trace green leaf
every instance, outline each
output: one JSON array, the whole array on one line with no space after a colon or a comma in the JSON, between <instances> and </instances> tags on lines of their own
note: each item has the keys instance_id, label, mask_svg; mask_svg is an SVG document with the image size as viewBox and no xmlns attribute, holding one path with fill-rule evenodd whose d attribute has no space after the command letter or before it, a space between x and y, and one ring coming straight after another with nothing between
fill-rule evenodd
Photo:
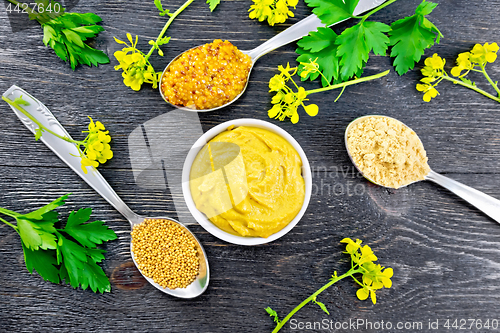
<instances>
[{"instance_id":1,"label":"green leaf","mask_svg":"<svg viewBox=\"0 0 500 333\"><path fill-rule=\"evenodd\" d=\"M109 58L104 52L92 48L87 45L85 45L85 47L82 51L80 55L80 59L85 60L82 59L85 59L90 63L95 66L97 66L100 64L106 64L110 62Z\"/></svg>"},{"instance_id":2,"label":"green leaf","mask_svg":"<svg viewBox=\"0 0 500 333\"><path fill-rule=\"evenodd\" d=\"M59 273L59 269L55 266L58 264L54 256L55 252L54 250L32 250L28 248L23 244L22 245L24 254L24 258L27 270L32 274L35 269L41 277L45 280L50 281L54 283L60 283Z\"/></svg>"},{"instance_id":3,"label":"green leaf","mask_svg":"<svg viewBox=\"0 0 500 333\"><path fill-rule=\"evenodd\" d=\"M159 14L160 16L164 16L166 15L171 16L170 11L168 9L164 10L161 3L161 0L154 0L155 5L159 11L160 12Z\"/></svg>"},{"instance_id":4,"label":"green leaf","mask_svg":"<svg viewBox=\"0 0 500 333\"><path fill-rule=\"evenodd\" d=\"M92 48L83 42L86 40L94 37L100 32L105 30L102 27L94 24L101 21L100 17L92 13L87 13L83 14L77 13L64 13L64 14L44 24L44 43L54 49L55 53L64 61L69 61L72 69L74 70L78 64L85 64L89 66L109 63L109 59L107 55L101 51ZM119 43L124 43L124 42L114 39Z\"/></svg>"},{"instance_id":5,"label":"green leaf","mask_svg":"<svg viewBox=\"0 0 500 333\"><path fill-rule=\"evenodd\" d=\"M306 63L317 58L316 62L318 63L319 69L326 78L326 81L322 76L322 82L323 86L327 86L332 81L337 82L339 75L339 60L336 55L338 46L334 44L337 36L333 30L329 28L320 28L314 34L313 38L310 33L311 38L304 40L304 38L297 43L299 47L296 51L299 55L296 62L302 62ZM318 72L309 74L301 80L314 80L321 75ZM299 65L298 73L302 73L303 66ZM320 50L318 51L311 51L313 50Z\"/></svg>"},{"instance_id":6,"label":"green leaf","mask_svg":"<svg viewBox=\"0 0 500 333\"><path fill-rule=\"evenodd\" d=\"M358 4L359 0L305 0L308 6L313 8L312 12L318 16L323 24L327 26L331 25L338 22L352 17L354 10Z\"/></svg>"},{"instance_id":7,"label":"green leaf","mask_svg":"<svg viewBox=\"0 0 500 333\"><path fill-rule=\"evenodd\" d=\"M373 51L373 53L377 55L381 55L385 56L390 40L385 34L391 30L390 26L382 23L378 22L365 21L363 24L365 28L365 40L369 49Z\"/></svg>"},{"instance_id":8,"label":"green leaf","mask_svg":"<svg viewBox=\"0 0 500 333\"><path fill-rule=\"evenodd\" d=\"M111 291L111 289L109 281L101 267L99 267L94 259L98 251L103 251L95 249L90 250L81 246L59 234L59 243L58 243L63 259L62 264L64 268L61 272L61 276L67 277L71 286L76 289L79 285L84 290L90 287L94 293L98 291L102 293Z\"/></svg>"},{"instance_id":9,"label":"green leaf","mask_svg":"<svg viewBox=\"0 0 500 333\"><path fill-rule=\"evenodd\" d=\"M161 3L161 0L154 0L154 3L157 8L160 12L163 12L164 11Z\"/></svg>"},{"instance_id":10,"label":"green leaf","mask_svg":"<svg viewBox=\"0 0 500 333\"><path fill-rule=\"evenodd\" d=\"M391 24L392 29L389 33L390 37L390 45L392 45L391 55L394 59L394 66L399 75L401 75L414 68L416 62L420 61L425 49L431 47L435 42L439 42L441 34L437 28L423 16L429 14L438 5L424 0L416 9L416 13L412 16L401 19Z\"/></svg>"},{"instance_id":11,"label":"green leaf","mask_svg":"<svg viewBox=\"0 0 500 333\"><path fill-rule=\"evenodd\" d=\"M57 42L53 41L54 43L50 45L53 50L55 51L56 55L66 62L68 60L69 56L67 50L64 46L64 44Z\"/></svg>"},{"instance_id":12,"label":"green leaf","mask_svg":"<svg viewBox=\"0 0 500 333\"><path fill-rule=\"evenodd\" d=\"M424 15L422 16L429 15L438 5L437 3L427 2L426 0L422 0L424 1L418 5L415 11L415 13L418 15Z\"/></svg>"},{"instance_id":13,"label":"green leaf","mask_svg":"<svg viewBox=\"0 0 500 333\"><path fill-rule=\"evenodd\" d=\"M467 84L474 86L476 86L476 84L469 79L465 77L460 77L460 80Z\"/></svg>"},{"instance_id":14,"label":"green leaf","mask_svg":"<svg viewBox=\"0 0 500 333\"><path fill-rule=\"evenodd\" d=\"M99 32L105 31L103 30L105 29L98 25L94 25L90 26L83 26L77 27L70 29L74 32L78 33L78 34L84 42L87 38L91 38L95 37Z\"/></svg>"},{"instance_id":15,"label":"green leaf","mask_svg":"<svg viewBox=\"0 0 500 333\"><path fill-rule=\"evenodd\" d=\"M159 39L157 43L155 44L159 46L163 45L168 44L171 38L172 37L164 37L160 39Z\"/></svg>"},{"instance_id":16,"label":"green leaf","mask_svg":"<svg viewBox=\"0 0 500 333\"><path fill-rule=\"evenodd\" d=\"M103 221L97 221L90 223L86 223L89 219L92 212L92 208L86 208L76 211L72 211L69 216L66 226L63 230L84 246L91 248L95 248L97 244L101 244L105 241L113 240L117 238L117 237L114 231L106 226Z\"/></svg>"},{"instance_id":17,"label":"green leaf","mask_svg":"<svg viewBox=\"0 0 500 333\"><path fill-rule=\"evenodd\" d=\"M216 7L220 4L220 0L207 0L206 3L209 4L210 11L213 12Z\"/></svg>"},{"instance_id":18,"label":"green leaf","mask_svg":"<svg viewBox=\"0 0 500 333\"><path fill-rule=\"evenodd\" d=\"M367 44L365 41L364 29L362 24L359 24L347 29L337 38L336 43L338 46L337 56L340 56L340 76L343 81L350 79L351 77L364 68L369 56L369 49Z\"/></svg>"},{"instance_id":19,"label":"green leaf","mask_svg":"<svg viewBox=\"0 0 500 333\"><path fill-rule=\"evenodd\" d=\"M65 200L69 197L70 193L62 196L48 204L34 211L24 215L25 218L39 220L44 219L44 214L45 214L65 204Z\"/></svg>"},{"instance_id":20,"label":"green leaf","mask_svg":"<svg viewBox=\"0 0 500 333\"><path fill-rule=\"evenodd\" d=\"M25 100L24 100L22 96L21 96L19 97L18 97L14 99L14 103L20 105L28 106L31 104Z\"/></svg>"},{"instance_id":21,"label":"green leaf","mask_svg":"<svg viewBox=\"0 0 500 333\"><path fill-rule=\"evenodd\" d=\"M266 311L270 316L271 317L273 317L274 322L278 324L280 323L280 322L277 312L272 309L273 308L268 307L265 309Z\"/></svg>"},{"instance_id":22,"label":"green leaf","mask_svg":"<svg viewBox=\"0 0 500 333\"><path fill-rule=\"evenodd\" d=\"M389 39L384 33L390 30L389 26L379 22L369 22L365 21L345 30L342 34L338 36L335 42L338 47L337 56L340 57L340 77L344 82L355 75L360 76L365 65L369 57L369 52L373 49L376 54L384 54L388 47Z\"/></svg>"},{"instance_id":23,"label":"green leaf","mask_svg":"<svg viewBox=\"0 0 500 333\"><path fill-rule=\"evenodd\" d=\"M332 44L336 40L337 35L332 29L325 27L319 27L317 31L312 31L306 36L301 39L296 44L303 49L313 52L318 52L326 48Z\"/></svg>"},{"instance_id":24,"label":"green leaf","mask_svg":"<svg viewBox=\"0 0 500 333\"><path fill-rule=\"evenodd\" d=\"M325 305L324 304L324 303L317 301L315 298L311 301L314 303L318 305L326 314L330 315Z\"/></svg>"},{"instance_id":25,"label":"green leaf","mask_svg":"<svg viewBox=\"0 0 500 333\"><path fill-rule=\"evenodd\" d=\"M17 230L20 236L22 241L27 248L34 250L38 250L39 248L46 249L56 249L56 237L51 233L43 229L35 223L22 217L16 217L17 223Z\"/></svg>"},{"instance_id":26,"label":"green leaf","mask_svg":"<svg viewBox=\"0 0 500 333\"><path fill-rule=\"evenodd\" d=\"M62 31L69 41L81 47L83 47L84 44L82 40L78 34L73 31L69 29L63 29Z\"/></svg>"},{"instance_id":27,"label":"green leaf","mask_svg":"<svg viewBox=\"0 0 500 333\"><path fill-rule=\"evenodd\" d=\"M42 136L42 134L43 130L41 128L37 128L35 132L35 140L38 141Z\"/></svg>"},{"instance_id":28,"label":"green leaf","mask_svg":"<svg viewBox=\"0 0 500 333\"><path fill-rule=\"evenodd\" d=\"M74 21L80 25L92 25L98 23L102 21L101 17L93 13L67 13L63 14L66 16L66 15L70 14L69 17Z\"/></svg>"}]
</instances>

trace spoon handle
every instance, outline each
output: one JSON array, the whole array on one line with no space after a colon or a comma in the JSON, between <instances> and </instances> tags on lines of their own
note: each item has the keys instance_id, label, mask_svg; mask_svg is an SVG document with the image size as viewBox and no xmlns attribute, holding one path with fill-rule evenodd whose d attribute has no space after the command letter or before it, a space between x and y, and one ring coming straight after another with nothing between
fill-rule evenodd
<instances>
[{"instance_id":1,"label":"spoon handle","mask_svg":"<svg viewBox=\"0 0 500 333\"><path fill-rule=\"evenodd\" d=\"M47 132L43 132L40 140L48 147L64 162L88 184L114 207L126 218L132 223L139 223L144 219L132 211L119 197L103 177L95 168L87 167L87 175L81 167L80 149L74 144L63 140ZM17 86L13 85L2 95L12 101L21 96L29 105L22 105L23 109L44 126L59 135L72 139L68 132L65 129L57 120L47 107L27 92ZM26 127L34 134L38 126L31 119L11 105L10 105L14 112Z\"/></svg>"},{"instance_id":2,"label":"spoon handle","mask_svg":"<svg viewBox=\"0 0 500 333\"><path fill-rule=\"evenodd\" d=\"M259 58L269 52L289 43L299 39L305 36L310 32L316 30L320 27L325 27L326 25L322 23L320 19L314 14L311 15L300 21L262 44L256 48L247 52L254 62ZM374 8L386 1L387 0L360 0L354 11L353 15L356 16ZM343 19L330 25L331 26L347 20Z\"/></svg>"},{"instance_id":3,"label":"spoon handle","mask_svg":"<svg viewBox=\"0 0 500 333\"><path fill-rule=\"evenodd\" d=\"M440 185L449 190L474 206L496 221L500 223L500 201L482 192L460 183L454 180L444 176L431 170L429 174L426 176L426 180L430 180Z\"/></svg>"}]
</instances>

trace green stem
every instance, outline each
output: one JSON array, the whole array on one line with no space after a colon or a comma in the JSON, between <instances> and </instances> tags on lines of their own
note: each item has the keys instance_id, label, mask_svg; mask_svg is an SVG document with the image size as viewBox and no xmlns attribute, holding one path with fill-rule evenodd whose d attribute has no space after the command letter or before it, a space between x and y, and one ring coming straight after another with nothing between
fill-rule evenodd
<instances>
[{"instance_id":1,"label":"green stem","mask_svg":"<svg viewBox=\"0 0 500 333\"><path fill-rule=\"evenodd\" d=\"M398 0L390 0L388 1L387 1L381 5L375 8L366 14L362 16L362 18L361 22L364 22L368 17L389 5L397 1Z\"/></svg>"},{"instance_id":2,"label":"green stem","mask_svg":"<svg viewBox=\"0 0 500 333\"><path fill-rule=\"evenodd\" d=\"M325 290L331 286L335 283L347 277L361 272L361 270L357 269L358 270L352 269L346 273L333 279L328 283L322 287L306 299L295 308L281 321L279 323L276 327L271 333L277 333L291 317L298 311L308 303L314 299Z\"/></svg>"},{"instance_id":3,"label":"green stem","mask_svg":"<svg viewBox=\"0 0 500 333\"><path fill-rule=\"evenodd\" d=\"M0 218L0 221L5 223L6 224L10 226L16 230L17 230L17 227L3 219L4 218Z\"/></svg>"},{"instance_id":4,"label":"green stem","mask_svg":"<svg viewBox=\"0 0 500 333\"><path fill-rule=\"evenodd\" d=\"M172 14L167 22L161 31L156 40L156 43L161 39L170 25L173 21L187 6L191 4L194 0L188 0ZM146 61L148 60L148 59L154 51L155 47L153 46L145 57Z\"/></svg>"},{"instance_id":5,"label":"green stem","mask_svg":"<svg viewBox=\"0 0 500 333\"><path fill-rule=\"evenodd\" d=\"M500 103L500 97L496 97L475 86L471 85L459 80L452 78L448 76L443 76L443 78L456 84L466 87L475 91L483 95Z\"/></svg>"},{"instance_id":6,"label":"green stem","mask_svg":"<svg viewBox=\"0 0 500 333\"><path fill-rule=\"evenodd\" d=\"M83 145L84 143L80 141L73 140L66 137L60 135L54 132L47 128L43 125L35 118L28 112L25 110L19 105L13 101L9 99L2 95L2 99L9 104L14 107L19 111L29 118L32 121L41 129L67 142L76 144L77 145Z\"/></svg>"},{"instance_id":7,"label":"green stem","mask_svg":"<svg viewBox=\"0 0 500 333\"><path fill-rule=\"evenodd\" d=\"M8 1L15 5L20 7L21 9L22 7L21 5L24 3L21 3L15 0L6 0ZM32 8L29 7L29 4L25 10L27 10L31 11L31 14L39 14L38 11L35 10L34 7ZM42 24L42 22L40 22L38 16L36 19L38 23ZM29 13L28 14L29 16Z\"/></svg>"},{"instance_id":8,"label":"green stem","mask_svg":"<svg viewBox=\"0 0 500 333\"><path fill-rule=\"evenodd\" d=\"M9 217L14 217L14 218L20 215L22 215L16 212L12 211L11 211L7 209L3 208L0 207L0 213L6 215L11 216Z\"/></svg>"},{"instance_id":9,"label":"green stem","mask_svg":"<svg viewBox=\"0 0 500 333\"><path fill-rule=\"evenodd\" d=\"M498 95L499 98L500 96L500 89L499 89L497 84L494 83L487 73L485 69L485 66L481 66L481 68L482 72L488 81L493 87L496 91Z\"/></svg>"},{"instance_id":10,"label":"green stem","mask_svg":"<svg viewBox=\"0 0 500 333\"><path fill-rule=\"evenodd\" d=\"M388 70L381 73L375 75L364 77L349 81L343 82L338 84L332 85L325 87L307 91L306 93L307 95L315 93L322 92L330 90L348 86L363 82L376 79L382 77L386 75L391 71L389 70Z\"/></svg>"}]
</instances>

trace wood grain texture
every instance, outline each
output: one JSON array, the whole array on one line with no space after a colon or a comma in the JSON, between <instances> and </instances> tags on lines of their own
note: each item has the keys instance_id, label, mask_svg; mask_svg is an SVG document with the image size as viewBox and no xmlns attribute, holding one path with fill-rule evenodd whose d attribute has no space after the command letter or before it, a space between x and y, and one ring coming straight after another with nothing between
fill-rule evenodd
<instances>
[{"instance_id":1,"label":"wood grain texture","mask_svg":"<svg viewBox=\"0 0 500 333\"><path fill-rule=\"evenodd\" d=\"M328 316L317 307L309 304L294 317L301 321L342 321L357 320L403 322L423 322L423 332L430 332L427 321L468 318L500 320L500 226L465 202L428 181L395 191L373 186L358 175L350 163L344 148L343 132L348 123L358 116L381 113L402 120L419 134L427 150L432 169L500 199L500 105L476 93L445 82L439 85L440 96L426 104L414 87L420 77L421 60L416 69L401 77L394 73L376 81L349 87L336 104L337 91L310 96L321 110L314 119L302 113L299 124L278 123L303 146L313 169L313 194L309 208L300 223L287 235L267 245L244 247L222 242L197 225L189 226L204 245L210 262L211 278L209 289L196 300L179 300L159 292L143 280L131 264L128 223L43 145L34 139L4 103L0 107L0 206L26 212L69 192L73 193L61 214L67 216L70 210L88 206L94 209L93 218L104 220L118 233L119 239L103 246L108 251L103 266L112 283L112 293L101 295L49 283L26 271L18 235L8 226L0 224L0 332L270 332L274 325L263 309L269 305L283 316L326 282L334 271L343 272L350 266L339 242L343 237L360 238L373 247L382 265L394 268L393 288L379 292L377 305L357 300L353 281L341 281L319 297L332 314ZM32 28L13 34L0 4L0 93L14 84L23 87L47 105L72 136L79 137L88 115L103 122L112 134L115 157L99 169L123 200L137 213L167 215L181 219L190 212L176 211L172 197L182 195L166 189L143 189L136 184L129 156L129 133L148 121L172 110L152 88L146 86L138 93L122 85L121 73L114 70L115 60L98 68L78 67L74 72L43 44L41 28ZM297 7L296 17L275 28L246 18L250 1L223 1L212 14L203 0L195 2L175 20L167 34L173 38L164 49L166 57L152 56L152 64L159 70L181 51L220 38L229 40L242 49L251 49L311 13L302 1ZM499 42L500 0L434 0L440 4L430 18L446 36L440 44L427 51L426 57L438 52L451 67L456 56L479 42ZM124 39L126 32L139 35L139 48L148 50L147 40L154 38L166 20L158 16L152 1L81 0L73 11L98 13L106 30L92 42L110 56L119 48L112 36ZM245 95L230 107L199 116L205 131L223 121L246 117L266 120L271 97L266 84L278 65L295 62L294 42L268 54L257 62ZM372 17L387 24L413 12L420 0L399 1ZM373 74L391 68L390 58L371 56L365 74ZM500 65L489 65L490 77L500 79ZM177 8L182 0L163 1L166 8ZM353 23L348 21L335 27L338 33ZM305 88L318 87L318 82L307 82ZM282 332L297 332L286 325ZM467 332L488 332L493 331L472 329ZM336 332L340 330L329 329L316 332Z\"/></svg>"}]
</instances>

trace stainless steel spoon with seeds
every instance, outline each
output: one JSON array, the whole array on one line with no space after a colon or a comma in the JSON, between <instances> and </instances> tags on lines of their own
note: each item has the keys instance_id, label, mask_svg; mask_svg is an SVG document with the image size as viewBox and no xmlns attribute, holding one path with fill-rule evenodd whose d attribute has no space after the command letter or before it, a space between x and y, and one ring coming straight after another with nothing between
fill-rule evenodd
<instances>
[{"instance_id":1,"label":"stainless steel spoon with seeds","mask_svg":"<svg viewBox=\"0 0 500 333\"><path fill-rule=\"evenodd\" d=\"M87 167L88 174L85 174L81 167L81 160L78 148L73 144L60 139L49 133L44 132L41 139L54 153L126 218L130 223L132 227L143 222L146 217L134 213L119 197L107 182L97 170L93 168ZM206 254L201 244L195 236L185 226L171 218L167 217L149 217L147 218L167 219L179 224L195 242L197 246L199 261L199 273L195 281L185 288L170 289L165 288L154 282L151 278L144 276L148 282L163 292L179 298L193 298L199 296L207 289L209 282L209 266ZM46 127L58 134L62 136L71 137L61 124L57 120L46 106L22 89L14 85L2 95L13 101L17 97L21 97L30 104L23 107L29 114ZM37 125L25 115L11 106L14 112L28 129L35 134ZM133 252L132 257L137 267Z\"/></svg>"}]
</instances>

